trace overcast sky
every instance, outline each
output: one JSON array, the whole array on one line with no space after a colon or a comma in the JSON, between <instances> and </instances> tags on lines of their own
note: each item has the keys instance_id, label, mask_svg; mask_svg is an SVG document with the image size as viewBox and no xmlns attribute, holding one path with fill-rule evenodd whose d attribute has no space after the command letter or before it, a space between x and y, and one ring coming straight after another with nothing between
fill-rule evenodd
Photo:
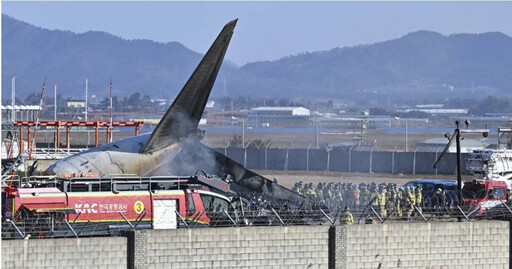
<instances>
[{"instance_id":1,"label":"overcast sky","mask_svg":"<svg viewBox=\"0 0 512 269\"><path fill-rule=\"evenodd\" d=\"M500 31L512 37L512 2L6 2L2 1L2 13L44 28L68 30L80 33L92 30L104 31L128 39L148 39L161 42L178 41L194 51L204 53L225 23L235 18L240 18L226 58L240 65L250 62L277 59L302 52L326 50L338 47L366 44L396 38L413 31L422 30L432 30L443 34L460 33L478 33L492 31Z\"/></svg>"}]
</instances>

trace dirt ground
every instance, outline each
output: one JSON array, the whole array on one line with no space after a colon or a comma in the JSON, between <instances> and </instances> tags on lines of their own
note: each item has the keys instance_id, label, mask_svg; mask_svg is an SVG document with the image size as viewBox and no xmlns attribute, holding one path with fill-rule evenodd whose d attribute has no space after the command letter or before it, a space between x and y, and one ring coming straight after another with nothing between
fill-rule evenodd
<instances>
[{"instance_id":1,"label":"dirt ground","mask_svg":"<svg viewBox=\"0 0 512 269\"><path fill-rule=\"evenodd\" d=\"M308 172L304 171L287 171L265 170L253 170L256 172L270 179L278 178L278 183L288 188L292 188L297 181L310 182L315 185L320 182L351 182L356 184L373 182L380 183L384 182L389 183L404 184L411 180L426 178L447 179L456 179L455 175L405 175L399 174L395 175L391 174L363 173L330 172L312 171Z\"/></svg>"}]
</instances>

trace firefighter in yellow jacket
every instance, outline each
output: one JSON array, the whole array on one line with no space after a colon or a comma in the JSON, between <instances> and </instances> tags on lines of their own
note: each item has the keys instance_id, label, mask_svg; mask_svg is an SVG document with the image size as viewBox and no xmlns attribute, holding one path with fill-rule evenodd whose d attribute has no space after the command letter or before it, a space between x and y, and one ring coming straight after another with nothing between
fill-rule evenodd
<instances>
[{"instance_id":1,"label":"firefighter in yellow jacket","mask_svg":"<svg viewBox=\"0 0 512 269\"><path fill-rule=\"evenodd\" d=\"M419 211L420 213L422 209L421 205L422 203L422 195L420 187L418 187L420 186L416 187L415 192L416 203L415 204Z\"/></svg>"},{"instance_id":2,"label":"firefighter in yellow jacket","mask_svg":"<svg viewBox=\"0 0 512 269\"><path fill-rule=\"evenodd\" d=\"M386 190L383 188L379 197L378 198L380 209L381 217L386 217L387 215L386 205L387 199L386 200L387 195L386 194Z\"/></svg>"},{"instance_id":3,"label":"firefighter in yellow jacket","mask_svg":"<svg viewBox=\"0 0 512 269\"><path fill-rule=\"evenodd\" d=\"M411 186L407 191L406 206L408 210L407 213L407 217L411 217L413 214L414 210L414 206L416 203L416 198Z\"/></svg>"},{"instance_id":4,"label":"firefighter in yellow jacket","mask_svg":"<svg viewBox=\"0 0 512 269\"><path fill-rule=\"evenodd\" d=\"M350 212L348 208L349 207L345 207L340 218L340 223L343 224L352 224L354 220L353 216Z\"/></svg>"}]
</instances>

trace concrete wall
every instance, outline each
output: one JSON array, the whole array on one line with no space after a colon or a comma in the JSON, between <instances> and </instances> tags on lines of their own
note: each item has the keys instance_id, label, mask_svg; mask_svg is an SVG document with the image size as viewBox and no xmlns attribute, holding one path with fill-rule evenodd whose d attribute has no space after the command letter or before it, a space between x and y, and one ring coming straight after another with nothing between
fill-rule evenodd
<instances>
[{"instance_id":1,"label":"concrete wall","mask_svg":"<svg viewBox=\"0 0 512 269\"><path fill-rule=\"evenodd\" d=\"M337 268L509 268L509 222L503 221L477 221L477 222L411 223L394 223L378 225L352 225L336 226L330 237L334 242L335 249L331 250L334 255L330 257Z\"/></svg>"},{"instance_id":2,"label":"concrete wall","mask_svg":"<svg viewBox=\"0 0 512 269\"><path fill-rule=\"evenodd\" d=\"M402 223L346 225L332 227L326 226L254 227L181 229L173 230L148 230L128 231L123 234L127 237L105 237L70 239L50 239L2 240L2 255L1 268L135 268L139 269L162 268L422 268L509 268L510 248L510 226L508 221L477 221L473 222Z\"/></svg>"},{"instance_id":3,"label":"concrete wall","mask_svg":"<svg viewBox=\"0 0 512 269\"><path fill-rule=\"evenodd\" d=\"M19 240L2 240L1 268L91 268L116 268L123 269L127 268L127 239L123 237L96 237L94 238L39 239Z\"/></svg>"},{"instance_id":4,"label":"concrete wall","mask_svg":"<svg viewBox=\"0 0 512 269\"><path fill-rule=\"evenodd\" d=\"M148 230L135 232L134 262L135 268L281 268L328 268L328 226L293 226L289 227L260 227L238 228L194 229L162 230Z\"/></svg>"},{"instance_id":5,"label":"concrete wall","mask_svg":"<svg viewBox=\"0 0 512 269\"><path fill-rule=\"evenodd\" d=\"M240 148L228 148L226 152L228 157L243 165L246 158L246 167L250 169L265 169L265 167L270 170L307 170L320 171L367 172L384 173L429 174L455 174L456 153L447 153L437 169L432 168L440 153L422 152L403 152L353 151L337 149L333 150L329 153L324 149L310 149L309 152L305 149L289 149L288 161L286 161L287 149L268 149L266 162L265 159L265 149L247 149L247 156L245 150ZM224 155L225 149L222 149L215 149ZM465 166L465 161L462 164L462 171L466 171ZM467 158L468 154L462 154L463 161Z\"/></svg>"}]
</instances>

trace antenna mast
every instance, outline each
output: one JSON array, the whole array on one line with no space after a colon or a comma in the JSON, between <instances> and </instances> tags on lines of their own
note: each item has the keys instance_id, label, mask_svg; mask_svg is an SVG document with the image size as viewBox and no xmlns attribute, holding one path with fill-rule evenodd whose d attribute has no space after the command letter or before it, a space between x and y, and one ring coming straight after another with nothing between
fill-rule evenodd
<instances>
[{"instance_id":1,"label":"antenna mast","mask_svg":"<svg viewBox=\"0 0 512 269\"><path fill-rule=\"evenodd\" d=\"M54 110L54 121L57 121L57 84L58 83L54 82Z\"/></svg>"},{"instance_id":2,"label":"antenna mast","mask_svg":"<svg viewBox=\"0 0 512 269\"><path fill-rule=\"evenodd\" d=\"M85 120L87 123L88 119L88 80L86 77L85 84Z\"/></svg>"},{"instance_id":3,"label":"antenna mast","mask_svg":"<svg viewBox=\"0 0 512 269\"><path fill-rule=\"evenodd\" d=\"M112 119L113 101L113 92L112 81L110 81L110 118L109 135L109 143L112 142L113 138L113 133L112 135L113 130L112 129L113 123Z\"/></svg>"},{"instance_id":4,"label":"antenna mast","mask_svg":"<svg viewBox=\"0 0 512 269\"><path fill-rule=\"evenodd\" d=\"M29 158L30 160L33 148L35 145L36 135L40 117L40 113L42 109L43 101L44 94L46 85L46 78L45 81L43 84L38 111L34 132L32 139L32 141L27 141L30 143Z\"/></svg>"}]
</instances>

